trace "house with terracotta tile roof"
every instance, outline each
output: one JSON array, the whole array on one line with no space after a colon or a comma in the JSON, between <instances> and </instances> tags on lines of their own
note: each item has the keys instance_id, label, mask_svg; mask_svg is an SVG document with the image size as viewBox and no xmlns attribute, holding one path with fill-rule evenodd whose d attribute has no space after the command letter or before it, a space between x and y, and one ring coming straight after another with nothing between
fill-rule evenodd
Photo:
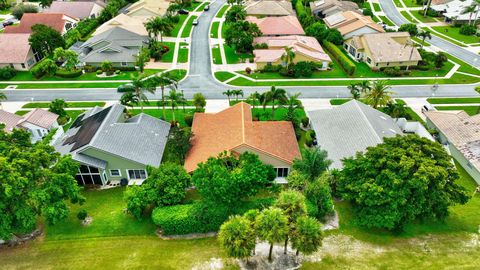
<instances>
[{"instance_id":1,"label":"house with terracotta tile roof","mask_svg":"<svg viewBox=\"0 0 480 270\"><path fill-rule=\"evenodd\" d=\"M106 22L97 28L93 35L94 36L98 35L111 29L118 27L137 34L141 36L148 36L148 33L146 29L144 24L148 21L146 18L142 18L129 16L125 14L120 14Z\"/></svg>"},{"instance_id":2,"label":"house with terracotta tile roof","mask_svg":"<svg viewBox=\"0 0 480 270\"><path fill-rule=\"evenodd\" d=\"M344 11L346 12L337 13L333 15L327 17L323 19L327 27L337 29L342 35L346 39L356 36L364 34L375 33L381 33L385 32L382 26L373 21L371 17L360 14L354 11Z\"/></svg>"},{"instance_id":3,"label":"house with terracotta tile roof","mask_svg":"<svg viewBox=\"0 0 480 270\"><path fill-rule=\"evenodd\" d=\"M13 129L23 129L27 131L31 134L31 141L34 143L44 138L52 129L57 129L56 133L54 137L57 137L63 134L63 129L59 126L57 121L58 115L50 112L46 110L37 108L29 112L23 116L16 115L0 109L0 123L5 125L4 130L8 133L13 131Z\"/></svg>"},{"instance_id":4,"label":"house with terracotta tile roof","mask_svg":"<svg viewBox=\"0 0 480 270\"><path fill-rule=\"evenodd\" d=\"M49 26L63 35L70 29L75 28L79 20L70 16L60 13L25 13L22 17L19 24L5 27L4 33L32 33L31 27L37 24L41 24Z\"/></svg>"},{"instance_id":5,"label":"house with terracotta tile roof","mask_svg":"<svg viewBox=\"0 0 480 270\"><path fill-rule=\"evenodd\" d=\"M254 44L266 44L269 49L255 49L253 53L255 57L254 59L258 69L262 69L267 65L285 65L281 59L285 52L286 47L291 48L295 55L293 62L295 63L303 61L314 62L321 64L323 68L327 68L331 62L329 55L325 53L319 42L314 37L294 35L295 36L265 37L258 37L254 39Z\"/></svg>"},{"instance_id":6,"label":"house with terracotta tile roof","mask_svg":"<svg viewBox=\"0 0 480 270\"><path fill-rule=\"evenodd\" d=\"M247 16L246 21L257 24L263 35L264 36L276 36L299 35L306 35L301 25L296 16L289 16L269 17L259 18L252 16Z\"/></svg>"},{"instance_id":7,"label":"house with terracotta tile roof","mask_svg":"<svg viewBox=\"0 0 480 270\"><path fill-rule=\"evenodd\" d=\"M0 35L0 67L4 67L9 66L17 70L24 71L28 70L36 63L41 60L41 55L33 51L29 43L30 33L12 33L10 34L6 33Z\"/></svg>"},{"instance_id":8,"label":"house with terracotta tile roof","mask_svg":"<svg viewBox=\"0 0 480 270\"><path fill-rule=\"evenodd\" d=\"M387 67L393 67L416 66L422 59L420 54L412 42L408 32L389 32L385 33L378 33L366 34L355 36L344 41L344 49L351 55L353 59L367 63L372 69L376 70Z\"/></svg>"},{"instance_id":9,"label":"house with terracotta tile roof","mask_svg":"<svg viewBox=\"0 0 480 270\"><path fill-rule=\"evenodd\" d=\"M290 1L282 0L250 0L244 4L247 15L254 16L283 16L294 15L296 14L292 7L292 3Z\"/></svg>"},{"instance_id":10,"label":"house with terracotta tile roof","mask_svg":"<svg viewBox=\"0 0 480 270\"><path fill-rule=\"evenodd\" d=\"M332 15L346 11L353 11L361 14L361 10L357 3L351 1L331 0L318 0L316 1L311 1L309 4L313 15L320 18L324 18Z\"/></svg>"},{"instance_id":11,"label":"house with terracotta tile roof","mask_svg":"<svg viewBox=\"0 0 480 270\"><path fill-rule=\"evenodd\" d=\"M89 18L94 18L98 17L105 6L105 3L101 2L89 1L54 1L50 6L43 11L43 13L62 13L74 18L81 20Z\"/></svg>"},{"instance_id":12,"label":"house with terracotta tile roof","mask_svg":"<svg viewBox=\"0 0 480 270\"><path fill-rule=\"evenodd\" d=\"M439 141L448 148L450 153L480 186L480 115L469 116L464 110L461 111L429 111L425 112L427 119L426 123L428 127L436 129L439 133Z\"/></svg>"},{"instance_id":13,"label":"house with terracotta tile roof","mask_svg":"<svg viewBox=\"0 0 480 270\"><path fill-rule=\"evenodd\" d=\"M208 158L217 156L224 151L240 154L246 152L256 153L265 164L273 165L277 173L277 182L281 182L288 174L291 168L293 160L297 158L302 158L300 152L292 123L287 121L253 121L251 106L245 103L241 102L229 108L217 113L195 113L192 128L193 137L191 141L192 146L187 155L184 166L187 172L192 172L196 169L198 164L207 161Z\"/></svg>"}]
</instances>

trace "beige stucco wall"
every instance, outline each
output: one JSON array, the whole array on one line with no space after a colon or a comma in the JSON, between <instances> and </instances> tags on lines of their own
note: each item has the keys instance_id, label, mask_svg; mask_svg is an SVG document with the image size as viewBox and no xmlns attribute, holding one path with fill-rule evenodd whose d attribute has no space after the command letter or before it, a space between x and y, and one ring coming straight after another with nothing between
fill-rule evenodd
<instances>
[{"instance_id":1,"label":"beige stucco wall","mask_svg":"<svg viewBox=\"0 0 480 270\"><path fill-rule=\"evenodd\" d=\"M11 65L9 64L12 64L14 69L16 70L23 71L27 71L32 67L34 66L36 62L33 53L34 52L30 49L26 60L23 64L26 66L24 67L22 67L22 63L0 63L0 67L6 67Z\"/></svg>"},{"instance_id":2,"label":"beige stucco wall","mask_svg":"<svg viewBox=\"0 0 480 270\"><path fill-rule=\"evenodd\" d=\"M278 168L291 168L291 164L284 161L273 156L267 154L245 145L241 145L232 150L240 154L246 152L250 152L255 154L258 155L260 160L264 163L272 166Z\"/></svg>"}]
</instances>

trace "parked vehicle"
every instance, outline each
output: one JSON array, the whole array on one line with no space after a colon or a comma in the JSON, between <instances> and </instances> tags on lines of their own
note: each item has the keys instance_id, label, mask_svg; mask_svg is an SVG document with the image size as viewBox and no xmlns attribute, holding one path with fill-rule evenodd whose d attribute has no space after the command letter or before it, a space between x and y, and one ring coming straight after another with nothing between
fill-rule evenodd
<instances>
[{"instance_id":1,"label":"parked vehicle","mask_svg":"<svg viewBox=\"0 0 480 270\"><path fill-rule=\"evenodd\" d=\"M207 5L204 7L204 11L208 11L210 7L211 6Z\"/></svg>"},{"instance_id":2,"label":"parked vehicle","mask_svg":"<svg viewBox=\"0 0 480 270\"><path fill-rule=\"evenodd\" d=\"M135 90L133 85L129 83L128 83L126 84L125 84L118 86L117 91L118 92L133 92Z\"/></svg>"},{"instance_id":3,"label":"parked vehicle","mask_svg":"<svg viewBox=\"0 0 480 270\"><path fill-rule=\"evenodd\" d=\"M182 9L178 11L178 13L184 15L188 15L189 13L189 11L184 9Z\"/></svg>"},{"instance_id":4,"label":"parked vehicle","mask_svg":"<svg viewBox=\"0 0 480 270\"><path fill-rule=\"evenodd\" d=\"M191 23L194 25L198 25L199 22L198 19L196 19Z\"/></svg>"},{"instance_id":5,"label":"parked vehicle","mask_svg":"<svg viewBox=\"0 0 480 270\"><path fill-rule=\"evenodd\" d=\"M3 24L4 27L9 26L14 24L13 21L4 21Z\"/></svg>"}]
</instances>

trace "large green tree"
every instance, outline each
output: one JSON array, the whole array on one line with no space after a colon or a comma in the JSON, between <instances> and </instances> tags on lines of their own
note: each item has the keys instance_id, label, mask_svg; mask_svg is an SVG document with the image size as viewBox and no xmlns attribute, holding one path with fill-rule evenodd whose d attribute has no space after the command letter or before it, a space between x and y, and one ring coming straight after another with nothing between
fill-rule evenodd
<instances>
[{"instance_id":1,"label":"large green tree","mask_svg":"<svg viewBox=\"0 0 480 270\"><path fill-rule=\"evenodd\" d=\"M322 225L318 221L313 218L307 216L303 216L298 218L296 222L296 226L294 231L292 235L292 248L297 249L297 255L301 252L307 255L317 251L322 244L323 237L322 230Z\"/></svg>"},{"instance_id":2,"label":"large green tree","mask_svg":"<svg viewBox=\"0 0 480 270\"><path fill-rule=\"evenodd\" d=\"M245 19L247 15L245 10L243 6L239 5L235 5L237 6L232 6L228 11L225 16L225 22L228 23L234 23L236 22L245 20Z\"/></svg>"},{"instance_id":3,"label":"large green tree","mask_svg":"<svg viewBox=\"0 0 480 270\"><path fill-rule=\"evenodd\" d=\"M53 57L55 60L62 61L63 63L64 68L69 71L75 70L77 65L79 64L78 54L71 50L66 50L60 47L57 48L53 50Z\"/></svg>"},{"instance_id":4,"label":"large green tree","mask_svg":"<svg viewBox=\"0 0 480 270\"><path fill-rule=\"evenodd\" d=\"M29 42L31 46L35 51L45 53L43 54L50 55L57 48L61 47L62 49L65 45L65 41L60 33L54 29L48 26L41 24L36 24L31 27L32 32L29 38Z\"/></svg>"},{"instance_id":5,"label":"large green tree","mask_svg":"<svg viewBox=\"0 0 480 270\"><path fill-rule=\"evenodd\" d=\"M256 24L245 21L239 21L231 24L226 31L225 36L225 43L229 46L234 48L238 52L251 52L253 49L253 39L262 35L261 31Z\"/></svg>"},{"instance_id":6,"label":"large green tree","mask_svg":"<svg viewBox=\"0 0 480 270\"><path fill-rule=\"evenodd\" d=\"M0 235L0 239L9 239L15 234L27 233L35 229L37 222L40 217L45 219L48 224L55 224L69 215L68 200L72 203L83 203L85 199L80 194L80 189L74 177L78 170L78 163L72 160L71 156L60 156L48 142L52 135L47 136L45 140L34 144L30 143L30 134L23 130L15 130L11 133L5 133L0 123Z\"/></svg>"},{"instance_id":7,"label":"large green tree","mask_svg":"<svg viewBox=\"0 0 480 270\"><path fill-rule=\"evenodd\" d=\"M458 173L449 155L440 144L415 135L407 135L390 138L385 138L383 143L373 147L369 147L365 153L359 153L354 157L343 160L344 167L337 180L337 189L344 199L351 201L358 223L364 226L400 230L408 223L418 219L434 219L443 220L448 214L448 207L458 203L463 205L469 199L464 188L456 183L459 178Z\"/></svg>"},{"instance_id":8,"label":"large green tree","mask_svg":"<svg viewBox=\"0 0 480 270\"><path fill-rule=\"evenodd\" d=\"M288 220L288 233L285 237L284 248L284 254L286 254L288 245L289 235L295 230L296 226L296 221L298 218L307 214L307 209L304 196L301 192L291 190L287 190L280 193L275 203L275 207L277 207L282 210L284 214Z\"/></svg>"},{"instance_id":9,"label":"large green tree","mask_svg":"<svg viewBox=\"0 0 480 270\"><path fill-rule=\"evenodd\" d=\"M262 163L257 155L246 152L237 157L225 153L221 154L216 158L209 158L206 162L198 164L198 167L193 174L192 180L199 192L206 201L219 203L224 205L231 206L239 203L243 198L257 194L260 189L264 188L274 180L275 174L273 167Z\"/></svg>"},{"instance_id":10,"label":"large green tree","mask_svg":"<svg viewBox=\"0 0 480 270\"><path fill-rule=\"evenodd\" d=\"M273 246L275 243L279 243L285 239L288 233L288 218L286 217L281 209L273 207L265 209L256 217L255 224L255 229L259 238L260 239L268 242L270 245L268 260L272 262L272 256Z\"/></svg>"},{"instance_id":11,"label":"large green tree","mask_svg":"<svg viewBox=\"0 0 480 270\"><path fill-rule=\"evenodd\" d=\"M333 213L333 201L331 193L330 182L331 175L327 171L314 181L307 184L304 192L306 197L310 202L314 204L317 210L316 214L316 218L322 219L328 214Z\"/></svg>"},{"instance_id":12,"label":"large green tree","mask_svg":"<svg viewBox=\"0 0 480 270\"><path fill-rule=\"evenodd\" d=\"M170 163L164 163L159 168L147 167L148 177L141 186L131 186L126 190L125 195L128 211L137 218L141 218L144 211L149 205L158 206L163 206L172 205L178 203L185 198L186 193L186 189L190 184L190 176L181 165Z\"/></svg>"},{"instance_id":13,"label":"large green tree","mask_svg":"<svg viewBox=\"0 0 480 270\"><path fill-rule=\"evenodd\" d=\"M230 257L241 259L250 257L255 247L256 241L256 237L255 232L251 225L251 221L244 217L238 216L232 216L229 220L224 223L220 228L218 238L223 248Z\"/></svg>"},{"instance_id":14,"label":"large green tree","mask_svg":"<svg viewBox=\"0 0 480 270\"><path fill-rule=\"evenodd\" d=\"M151 37L156 41L158 40L158 36L160 36L160 42L163 43L163 36L168 34L173 30L174 26L169 18L165 17L157 17L159 16L151 18L151 19L145 23L145 27Z\"/></svg>"},{"instance_id":15,"label":"large green tree","mask_svg":"<svg viewBox=\"0 0 480 270\"><path fill-rule=\"evenodd\" d=\"M324 150L322 150L318 147L311 148L303 149L301 151L302 159L295 159L293 163L293 168L303 174L307 177L309 181L314 181L318 177L325 171L326 171L332 162L332 161L327 158L327 152Z\"/></svg>"}]
</instances>

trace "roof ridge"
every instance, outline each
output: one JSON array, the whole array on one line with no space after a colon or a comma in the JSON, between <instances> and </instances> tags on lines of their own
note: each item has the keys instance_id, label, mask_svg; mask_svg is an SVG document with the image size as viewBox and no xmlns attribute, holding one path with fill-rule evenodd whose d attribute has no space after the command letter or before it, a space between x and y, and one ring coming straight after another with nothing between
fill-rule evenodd
<instances>
[{"instance_id":1,"label":"roof ridge","mask_svg":"<svg viewBox=\"0 0 480 270\"><path fill-rule=\"evenodd\" d=\"M363 119L367 122L367 126L372 130L378 140L381 142L383 141L377 133L373 127L371 123L368 119L363 110L360 106L359 101L355 100L352 100L352 101L355 105L357 109L361 111L361 115Z\"/></svg>"},{"instance_id":2,"label":"roof ridge","mask_svg":"<svg viewBox=\"0 0 480 270\"><path fill-rule=\"evenodd\" d=\"M89 146L93 145L93 144L97 138L99 133L103 128L105 126L106 120L107 119L110 117L114 110L113 107L116 106L121 106L118 104L114 104L110 106L111 108L112 107L108 113L105 117L95 133L95 134L87 145ZM106 108L104 108L100 111L95 113L95 114L91 115L92 116L102 111L108 108L108 107Z\"/></svg>"}]
</instances>

